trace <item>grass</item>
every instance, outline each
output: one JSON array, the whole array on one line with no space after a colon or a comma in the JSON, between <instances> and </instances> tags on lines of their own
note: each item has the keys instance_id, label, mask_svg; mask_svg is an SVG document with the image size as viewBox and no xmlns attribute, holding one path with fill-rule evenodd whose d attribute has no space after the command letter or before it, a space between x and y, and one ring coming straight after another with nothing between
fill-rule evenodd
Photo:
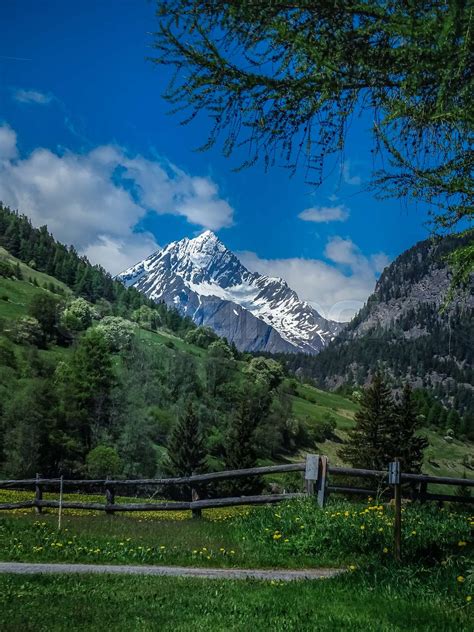
<instances>
[{"instance_id":1,"label":"grass","mask_svg":"<svg viewBox=\"0 0 474 632\"><path fill-rule=\"evenodd\" d=\"M215 509L205 512L202 520L191 520L189 512L108 515L90 512L85 515L73 510L64 510L62 531L58 532L56 510L36 516L31 509L15 513L5 512L0 517L0 559L11 561L45 561L68 562L158 564L202 566L282 568L365 565L373 562L386 564L391 560L393 512L390 506L373 503L366 504L332 500L324 510L317 509L311 500L301 500L256 509L244 508ZM461 510L439 510L433 505L420 506L414 503L403 509L403 548L405 561L427 560L431 563L467 554L470 549L470 532L474 524L474 517Z\"/></svg>"},{"instance_id":2,"label":"grass","mask_svg":"<svg viewBox=\"0 0 474 632\"><path fill-rule=\"evenodd\" d=\"M471 608L464 593L450 571L415 574L410 570L378 573L376 577L362 572L356 572L330 580L295 583L246 582L171 578L98 576L0 576L0 628L5 631L59 631L79 628L85 632L109 627L115 631L150 630L189 632L204 631L234 631L289 632L349 630L353 632L388 632L402 630L416 631L465 632L472 630Z\"/></svg>"},{"instance_id":3,"label":"grass","mask_svg":"<svg viewBox=\"0 0 474 632\"><path fill-rule=\"evenodd\" d=\"M57 529L57 511L37 516L30 511L0 515L0 561L14 561L154 564L225 567L277 567L344 566L348 572L334 579L295 583L251 581L230 581L128 576L24 576L0 575L0 630L65 630L80 625L82 630L96 630L106 624L115 630L234 630L291 631L344 630L374 632L402 630L472 631L473 556L470 538L474 517L463 511L440 510L434 505L407 505L403 511L403 566L396 563L391 556L393 517L391 506L333 500L321 511L308 499L253 509L208 510L202 520L192 520L187 512L175 512L164 519L145 519L136 514L108 516L101 514L76 515L75 511L65 511L61 533Z\"/></svg>"}]
</instances>

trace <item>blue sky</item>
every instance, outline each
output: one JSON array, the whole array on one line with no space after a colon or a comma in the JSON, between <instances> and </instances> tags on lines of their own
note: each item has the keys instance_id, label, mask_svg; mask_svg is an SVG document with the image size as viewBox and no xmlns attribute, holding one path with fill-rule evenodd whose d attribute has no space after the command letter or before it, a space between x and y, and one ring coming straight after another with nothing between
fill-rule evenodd
<instances>
[{"instance_id":1,"label":"blue sky","mask_svg":"<svg viewBox=\"0 0 474 632\"><path fill-rule=\"evenodd\" d=\"M208 122L204 115L190 126L179 126L179 118L166 115L170 107L161 97L169 78L168 71L147 62L154 28L154 4L145 0L84 0L80 2L16 0L0 4L0 198L29 215L35 224L47 223L59 240L74 243L80 250L115 273L163 244L210 228L253 269L285 278L298 293L328 316L344 321L357 310L368 296L383 265L428 234L422 209L408 207L397 201L378 201L366 188L371 169L370 119L357 119L352 123L343 163L318 190L306 184L303 172L290 179L287 170L277 167L265 174L261 165L237 173L232 170L243 156L225 159L217 146L204 154L194 151L206 138Z\"/></svg>"}]
</instances>

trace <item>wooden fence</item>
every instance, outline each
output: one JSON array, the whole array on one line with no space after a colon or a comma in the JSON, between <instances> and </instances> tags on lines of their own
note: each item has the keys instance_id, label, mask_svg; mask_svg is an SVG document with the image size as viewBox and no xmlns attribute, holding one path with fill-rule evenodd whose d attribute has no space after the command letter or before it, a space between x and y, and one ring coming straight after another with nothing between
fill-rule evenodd
<instances>
[{"instance_id":1,"label":"wooden fence","mask_svg":"<svg viewBox=\"0 0 474 632\"><path fill-rule=\"evenodd\" d=\"M33 508L39 513L45 508L106 511L109 515L116 512L192 510L194 517L200 516L202 509L225 507L240 505L257 505L280 502L295 498L310 496L315 498L319 506L324 506L329 494L368 496L387 499L393 497L395 486L388 483L388 471L380 471L330 466L327 457L318 455L307 455L305 462L194 475L187 477L155 479L121 480L98 479L94 480L51 479L41 478L18 480L0 480L0 489L15 489L32 490L34 497L29 501L6 503L0 503L0 510L9 510ZM305 493L280 493L263 495L214 498L201 498L205 484L235 479L287 473L298 472L304 474ZM427 489L431 485L454 486L467 489L474 487L474 479L429 476L421 474L401 473L399 490L403 497L423 501L474 502L474 497L441 493L433 493ZM117 489L124 491L142 488L158 490L167 486L189 486L192 501L131 503L115 503ZM105 496L105 503L62 501L62 490L93 490L102 489ZM43 499L43 491L61 488L60 501ZM346 478L371 481L371 487L352 486L347 483Z\"/></svg>"}]
</instances>

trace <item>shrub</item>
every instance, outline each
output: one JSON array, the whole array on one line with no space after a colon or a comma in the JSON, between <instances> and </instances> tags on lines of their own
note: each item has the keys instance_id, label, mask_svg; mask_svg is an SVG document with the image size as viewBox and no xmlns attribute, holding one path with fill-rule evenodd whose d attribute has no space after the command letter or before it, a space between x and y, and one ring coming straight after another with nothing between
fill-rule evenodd
<instances>
[{"instance_id":1,"label":"shrub","mask_svg":"<svg viewBox=\"0 0 474 632\"><path fill-rule=\"evenodd\" d=\"M185 341L190 344L194 344L202 348L207 349L211 343L218 340L218 336L211 328L202 326L195 329L191 329L185 336Z\"/></svg>"},{"instance_id":2,"label":"shrub","mask_svg":"<svg viewBox=\"0 0 474 632\"><path fill-rule=\"evenodd\" d=\"M113 476L118 474L121 470L122 465L121 460L116 450L112 447L104 445L98 445L89 452L86 457L86 469L88 474L93 478L104 478L108 476Z\"/></svg>"},{"instance_id":3,"label":"shrub","mask_svg":"<svg viewBox=\"0 0 474 632\"><path fill-rule=\"evenodd\" d=\"M120 317L107 316L94 328L97 330L103 335L111 351L117 352L129 347L138 326L130 321Z\"/></svg>"},{"instance_id":4,"label":"shrub","mask_svg":"<svg viewBox=\"0 0 474 632\"><path fill-rule=\"evenodd\" d=\"M11 333L13 340L19 344L27 344L39 346L43 345L44 339L43 332L40 324L36 318L29 316L25 316L18 319L15 324Z\"/></svg>"},{"instance_id":5,"label":"shrub","mask_svg":"<svg viewBox=\"0 0 474 632\"><path fill-rule=\"evenodd\" d=\"M70 303L63 311L61 317L61 324L68 329L75 331L83 331L90 327L95 314L90 304L84 298L77 298Z\"/></svg>"}]
</instances>

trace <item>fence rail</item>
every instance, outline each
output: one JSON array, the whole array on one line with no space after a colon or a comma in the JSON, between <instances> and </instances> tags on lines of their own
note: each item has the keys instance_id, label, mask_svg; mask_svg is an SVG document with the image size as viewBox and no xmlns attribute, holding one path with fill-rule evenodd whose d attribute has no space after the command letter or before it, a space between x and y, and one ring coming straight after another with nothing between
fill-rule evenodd
<instances>
[{"instance_id":1,"label":"fence rail","mask_svg":"<svg viewBox=\"0 0 474 632\"><path fill-rule=\"evenodd\" d=\"M118 479L92 479L34 478L19 480L0 480L0 489L33 489L35 493L33 500L13 503L0 503L0 511L33 508L39 513L44 508L54 508L104 511L110 514L117 512L191 510L194 516L199 516L202 509L225 507L241 505L257 505L280 502L306 496L315 497L319 505L323 506L329 494L364 495L392 498L394 486L389 484L388 471L351 468L329 465L327 457L309 454L304 462L201 474L184 477L124 480ZM199 498L198 491L207 483L256 476L290 473L299 472L304 473L305 493L283 493L267 495L214 498ZM429 476L422 474L400 473L401 492L404 497L424 501L474 502L474 497L428 492L428 485L456 486L468 489L474 487L474 479ZM181 485L190 486L192 500L175 502L115 503L116 489L135 487L156 488ZM61 487L71 489L104 488L105 503L43 500L43 490ZM377 489L337 483L337 476L374 480L379 484ZM403 483L411 483L406 490Z\"/></svg>"}]
</instances>

